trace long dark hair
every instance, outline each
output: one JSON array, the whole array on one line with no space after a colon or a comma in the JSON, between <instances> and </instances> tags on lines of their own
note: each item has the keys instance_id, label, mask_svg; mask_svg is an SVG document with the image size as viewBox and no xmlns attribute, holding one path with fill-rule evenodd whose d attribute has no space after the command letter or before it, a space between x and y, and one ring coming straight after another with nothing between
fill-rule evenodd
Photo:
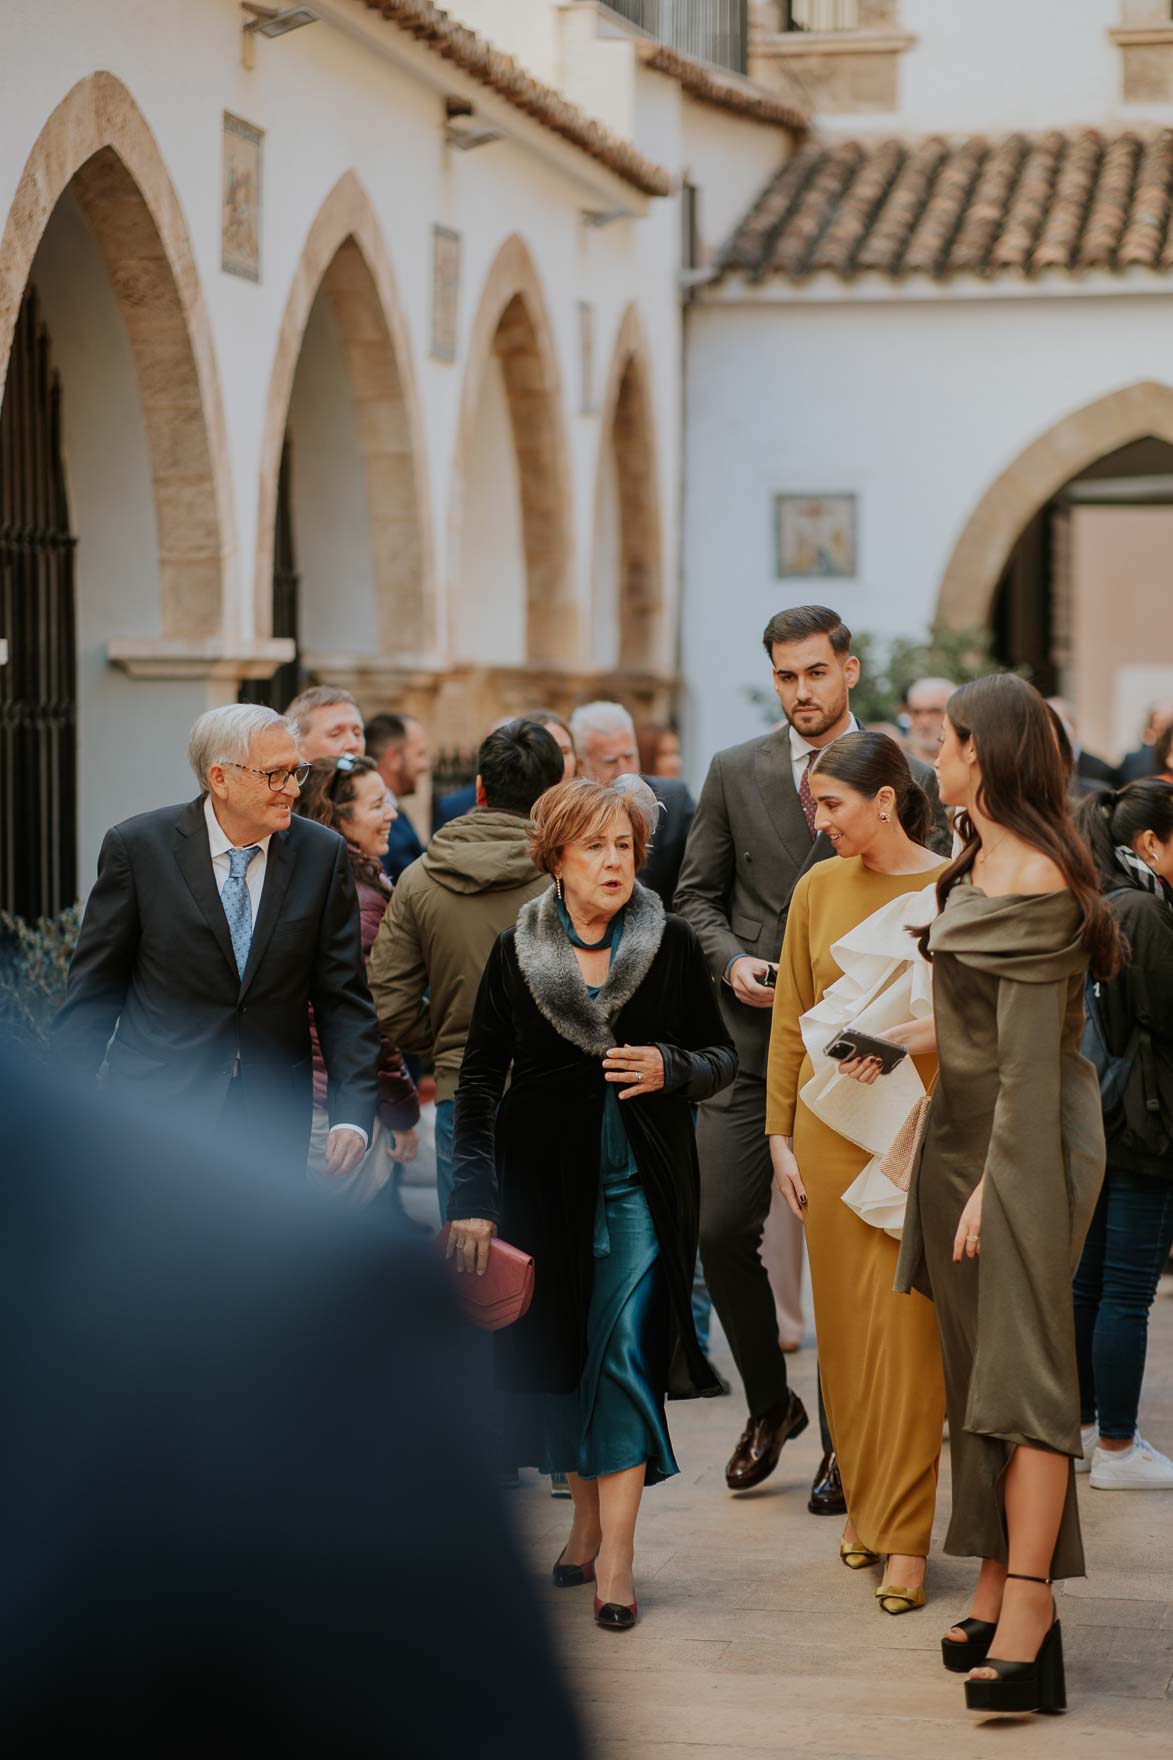
<instances>
[{"instance_id":1,"label":"long dark hair","mask_svg":"<svg viewBox=\"0 0 1173 1760\"><path fill-rule=\"evenodd\" d=\"M1118 792L1098 791L1085 797L1076 809L1075 822L1089 846L1104 891L1108 891L1129 883L1131 877L1114 855L1117 846L1132 847L1134 839L1149 829L1163 844L1173 837L1173 784L1156 779L1140 779Z\"/></svg>"},{"instance_id":2,"label":"long dark hair","mask_svg":"<svg viewBox=\"0 0 1173 1760\"><path fill-rule=\"evenodd\" d=\"M961 686L950 699L945 712L959 742L974 741L981 778L977 805L989 819L1050 859L1059 868L1081 911L1080 936L1096 978L1111 978L1119 968L1125 955L1122 935L1102 896L1098 876L1088 847L1075 829L1068 802L1066 765L1054 730L1053 715L1037 690L1015 674L993 674ZM938 906L942 911L955 884L972 869L982 841L967 813L960 812L954 822L964 847L937 881ZM917 937L922 954L931 959L928 925Z\"/></svg>"},{"instance_id":3,"label":"long dark hair","mask_svg":"<svg viewBox=\"0 0 1173 1760\"><path fill-rule=\"evenodd\" d=\"M374 758L349 754L314 760L298 801L298 811L304 817L315 820L340 833L346 840L353 877L380 890L388 890L388 884L380 863L360 850L349 840L346 821L351 817L359 777L379 770Z\"/></svg>"},{"instance_id":4,"label":"long dark hair","mask_svg":"<svg viewBox=\"0 0 1173 1760\"><path fill-rule=\"evenodd\" d=\"M928 797L913 777L905 754L893 739L879 732L863 731L843 735L821 751L811 767L812 774L819 774L842 782L867 799L874 799L883 787L891 787L895 795L898 820L907 836L916 843L923 844L931 828L932 812Z\"/></svg>"}]
</instances>

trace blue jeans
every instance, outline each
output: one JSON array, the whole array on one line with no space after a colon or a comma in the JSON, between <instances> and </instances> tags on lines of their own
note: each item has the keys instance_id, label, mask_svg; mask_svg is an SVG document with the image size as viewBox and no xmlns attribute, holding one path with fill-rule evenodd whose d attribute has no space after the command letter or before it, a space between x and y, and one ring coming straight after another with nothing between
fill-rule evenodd
<instances>
[{"instance_id":1,"label":"blue jeans","mask_svg":"<svg viewBox=\"0 0 1173 1760\"><path fill-rule=\"evenodd\" d=\"M692 1316L698 1341L702 1352L708 1355L710 1344L712 1304L705 1278L699 1251L695 1262L691 1301Z\"/></svg>"},{"instance_id":2,"label":"blue jeans","mask_svg":"<svg viewBox=\"0 0 1173 1760\"><path fill-rule=\"evenodd\" d=\"M1149 1311L1173 1241L1173 1180L1132 1174L1109 1167L1074 1282L1075 1321L1082 1424L1098 1423L1100 1434L1108 1440L1129 1441L1135 1436L1146 1355Z\"/></svg>"},{"instance_id":3,"label":"blue jeans","mask_svg":"<svg viewBox=\"0 0 1173 1760\"><path fill-rule=\"evenodd\" d=\"M454 1099L436 1103L434 1130L438 1204L441 1226L446 1222L448 1204L454 1185L452 1161L454 1130Z\"/></svg>"}]
</instances>

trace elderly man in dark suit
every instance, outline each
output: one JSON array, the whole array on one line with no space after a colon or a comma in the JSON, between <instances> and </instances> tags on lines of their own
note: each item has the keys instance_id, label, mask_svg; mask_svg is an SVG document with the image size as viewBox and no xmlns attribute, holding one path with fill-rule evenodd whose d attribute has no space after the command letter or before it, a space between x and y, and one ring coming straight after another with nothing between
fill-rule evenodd
<instances>
[{"instance_id":1,"label":"elderly man in dark suit","mask_svg":"<svg viewBox=\"0 0 1173 1760\"><path fill-rule=\"evenodd\" d=\"M613 783L618 776L640 771L635 725L628 711L617 702L595 701L575 709L569 724L576 751L578 774L603 784ZM665 905L670 909L696 805L686 785L677 778L645 777L661 806L660 819L647 860L638 877L642 884L658 893Z\"/></svg>"},{"instance_id":2,"label":"elderly man in dark suit","mask_svg":"<svg viewBox=\"0 0 1173 1760\"><path fill-rule=\"evenodd\" d=\"M327 1170L342 1176L363 1158L373 1123L380 1041L361 956L359 921L345 843L334 831L292 814L304 771L291 725L273 710L255 705L234 705L205 712L192 729L187 753L201 790L194 802L144 813L113 828L105 837L53 1039L58 1053L79 1069L96 1075L105 1061L108 1086L132 1088L141 1100L163 1108L178 1128L262 1143L269 1159L304 1171L311 1121L313 1082L307 1011L311 1002L329 1076Z\"/></svg>"},{"instance_id":3,"label":"elderly man in dark suit","mask_svg":"<svg viewBox=\"0 0 1173 1760\"><path fill-rule=\"evenodd\" d=\"M774 991L764 980L779 957L793 887L808 867L834 854L827 836L814 833L815 807L807 771L816 753L858 725L849 707L850 690L859 679L859 662L851 653L851 635L836 611L809 605L777 614L762 637L785 720L783 726L715 756L709 769L685 851L674 905L700 936L740 1058L736 1084L702 1108L697 1132L701 1167L701 1251L706 1280L745 1386L749 1417L725 1474L730 1490L749 1490L773 1472L785 1441L807 1427L807 1413L789 1385L771 1288L759 1251L772 1193L772 1171L765 1130L765 1074ZM951 840L931 769L910 757L912 772L934 802L933 847L947 853ZM810 1504L817 1513L843 1506L833 1460L824 1458Z\"/></svg>"}]
</instances>

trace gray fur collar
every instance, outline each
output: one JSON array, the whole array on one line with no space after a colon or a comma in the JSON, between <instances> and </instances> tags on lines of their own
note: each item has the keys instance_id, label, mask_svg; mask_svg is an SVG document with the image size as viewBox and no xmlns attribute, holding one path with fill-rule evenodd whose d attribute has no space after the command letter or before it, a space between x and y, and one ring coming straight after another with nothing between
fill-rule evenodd
<instances>
[{"instance_id":1,"label":"gray fur collar","mask_svg":"<svg viewBox=\"0 0 1173 1760\"><path fill-rule=\"evenodd\" d=\"M591 998L557 911L554 887L527 902L520 911L514 935L521 972L540 1012L559 1034L589 1054L602 1057L614 1044L613 1022L643 982L661 944L666 912L658 895L637 883L626 907L621 941L605 984L596 999Z\"/></svg>"}]
</instances>

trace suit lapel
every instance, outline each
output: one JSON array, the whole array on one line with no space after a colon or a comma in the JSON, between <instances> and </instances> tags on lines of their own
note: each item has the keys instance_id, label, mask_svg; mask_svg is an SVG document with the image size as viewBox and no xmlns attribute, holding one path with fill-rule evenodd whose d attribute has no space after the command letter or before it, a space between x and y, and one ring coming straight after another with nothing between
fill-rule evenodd
<instances>
[{"instance_id":1,"label":"suit lapel","mask_svg":"<svg viewBox=\"0 0 1173 1760\"><path fill-rule=\"evenodd\" d=\"M755 781L774 828L800 870L807 865L812 855L812 841L793 780L789 742L784 730L762 740L754 754Z\"/></svg>"},{"instance_id":2,"label":"suit lapel","mask_svg":"<svg viewBox=\"0 0 1173 1760\"><path fill-rule=\"evenodd\" d=\"M233 979L239 981L229 928L213 871L203 804L200 800L188 805L176 822L174 850L175 858L186 883L208 926L215 937L229 965Z\"/></svg>"},{"instance_id":3,"label":"suit lapel","mask_svg":"<svg viewBox=\"0 0 1173 1760\"><path fill-rule=\"evenodd\" d=\"M270 840L266 870L259 911L253 930L248 959L241 983L241 995L248 989L266 949L280 915L290 881L294 859L288 847L289 830L274 834Z\"/></svg>"}]
</instances>

